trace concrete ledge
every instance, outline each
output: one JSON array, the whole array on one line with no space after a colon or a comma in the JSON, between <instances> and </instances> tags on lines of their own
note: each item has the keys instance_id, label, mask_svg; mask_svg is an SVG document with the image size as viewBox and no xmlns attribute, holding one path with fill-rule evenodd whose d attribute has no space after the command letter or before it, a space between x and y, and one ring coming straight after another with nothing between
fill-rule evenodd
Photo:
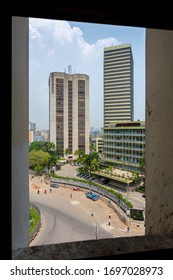
<instances>
[{"instance_id":1,"label":"concrete ledge","mask_svg":"<svg viewBox=\"0 0 173 280\"><path fill-rule=\"evenodd\" d=\"M73 242L38 246L34 246L13 251L12 258L15 260L58 260L97 259L172 259L173 255L173 234L171 235L158 235L144 236L126 237L111 239L107 239L93 240Z\"/></svg>"}]
</instances>

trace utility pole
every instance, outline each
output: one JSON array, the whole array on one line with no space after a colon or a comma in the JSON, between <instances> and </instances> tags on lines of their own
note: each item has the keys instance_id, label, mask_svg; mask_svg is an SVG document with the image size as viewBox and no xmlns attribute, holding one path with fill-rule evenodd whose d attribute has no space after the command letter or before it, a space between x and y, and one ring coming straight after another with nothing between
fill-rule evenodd
<instances>
[{"instance_id":1,"label":"utility pole","mask_svg":"<svg viewBox=\"0 0 173 280\"><path fill-rule=\"evenodd\" d=\"M95 235L97 241L98 238L98 228L97 223L95 229Z\"/></svg>"}]
</instances>

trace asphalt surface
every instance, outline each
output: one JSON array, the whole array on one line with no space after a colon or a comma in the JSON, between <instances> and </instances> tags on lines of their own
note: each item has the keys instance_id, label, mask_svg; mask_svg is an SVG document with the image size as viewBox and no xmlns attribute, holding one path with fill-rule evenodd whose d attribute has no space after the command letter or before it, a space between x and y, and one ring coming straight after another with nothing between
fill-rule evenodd
<instances>
[{"instance_id":1,"label":"asphalt surface","mask_svg":"<svg viewBox=\"0 0 173 280\"><path fill-rule=\"evenodd\" d=\"M145 209L145 198L142 197L142 193L136 192L126 192L125 190L118 188L114 187L115 190L120 193L133 204L133 208L142 209L142 210ZM61 176L65 176L69 177L78 178L77 175L77 169L80 167L76 166L72 166L69 164L68 164L61 167L61 170L57 171L56 170L57 175ZM104 186L112 187L111 185L107 184ZM100 180L94 180L97 181L100 183L101 183Z\"/></svg>"},{"instance_id":2,"label":"asphalt surface","mask_svg":"<svg viewBox=\"0 0 173 280\"><path fill-rule=\"evenodd\" d=\"M112 208L108 207L106 203L101 199L94 201L87 198L84 191L73 191L71 187L65 186L61 186L58 188L53 188L51 193L49 184L45 184L43 178L38 176L31 179L30 176L30 201L40 208L42 225L35 239L30 244L30 246L50 244L56 243L77 241L93 239L110 238L116 238L124 236L144 235L144 222L131 222L130 229L129 232L126 226L118 217ZM37 193L39 188L40 194ZM46 195L44 192L46 189Z\"/></svg>"}]
</instances>

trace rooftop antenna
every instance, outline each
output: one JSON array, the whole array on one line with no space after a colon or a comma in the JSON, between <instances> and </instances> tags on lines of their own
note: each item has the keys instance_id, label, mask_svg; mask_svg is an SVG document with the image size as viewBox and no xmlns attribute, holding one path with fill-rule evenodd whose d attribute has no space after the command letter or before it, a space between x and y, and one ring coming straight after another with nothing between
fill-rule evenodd
<instances>
[{"instance_id":1,"label":"rooftop antenna","mask_svg":"<svg viewBox=\"0 0 173 280\"><path fill-rule=\"evenodd\" d=\"M68 74L71 74L72 72L72 66L70 65L68 65Z\"/></svg>"}]
</instances>

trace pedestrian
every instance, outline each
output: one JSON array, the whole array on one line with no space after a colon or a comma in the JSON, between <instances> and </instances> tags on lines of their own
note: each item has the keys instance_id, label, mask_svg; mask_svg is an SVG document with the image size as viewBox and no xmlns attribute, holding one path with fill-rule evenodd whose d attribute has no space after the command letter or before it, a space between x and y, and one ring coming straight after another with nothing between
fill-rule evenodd
<instances>
[{"instance_id":1,"label":"pedestrian","mask_svg":"<svg viewBox=\"0 0 173 280\"><path fill-rule=\"evenodd\" d=\"M109 219L111 219L111 214L109 212Z\"/></svg>"},{"instance_id":2,"label":"pedestrian","mask_svg":"<svg viewBox=\"0 0 173 280\"><path fill-rule=\"evenodd\" d=\"M52 188L50 188L50 194L52 192Z\"/></svg>"},{"instance_id":3,"label":"pedestrian","mask_svg":"<svg viewBox=\"0 0 173 280\"><path fill-rule=\"evenodd\" d=\"M127 232L130 233L130 227L128 226L127 228Z\"/></svg>"},{"instance_id":4,"label":"pedestrian","mask_svg":"<svg viewBox=\"0 0 173 280\"><path fill-rule=\"evenodd\" d=\"M44 194L46 194L46 188L44 191Z\"/></svg>"},{"instance_id":5,"label":"pedestrian","mask_svg":"<svg viewBox=\"0 0 173 280\"><path fill-rule=\"evenodd\" d=\"M72 198L72 194L70 194L70 198Z\"/></svg>"},{"instance_id":6,"label":"pedestrian","mask_svg":"<svg viewBox=\"0 0 173 280\"><path fill-rule=\"evenodd\" d=\"M40 191L38 189L37 194L40 194Z\"/></svg>"}]
</instances>

